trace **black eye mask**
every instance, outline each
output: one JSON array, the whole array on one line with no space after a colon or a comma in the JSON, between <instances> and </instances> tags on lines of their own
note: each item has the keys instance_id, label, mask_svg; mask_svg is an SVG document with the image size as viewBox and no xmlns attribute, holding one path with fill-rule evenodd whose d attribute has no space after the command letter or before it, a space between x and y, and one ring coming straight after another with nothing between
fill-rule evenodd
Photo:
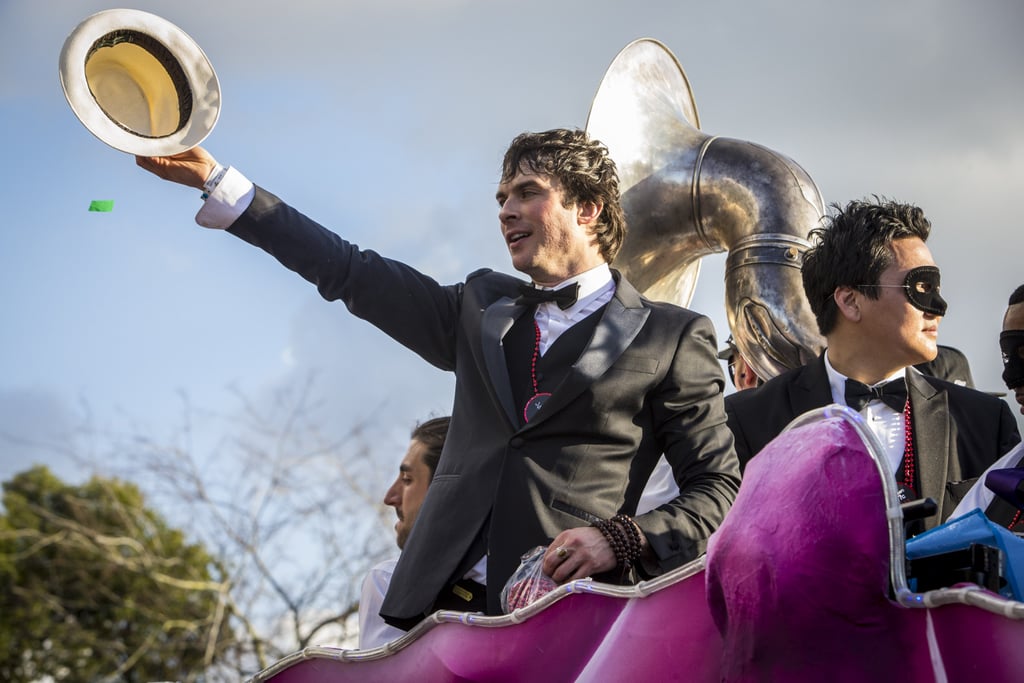
<instances>
[{"instance_id":1,"label":"black eye mask","mask_svg":"<svg viewBox=\"0 0 1024 683\"><path fill-rule=\"evenodd\" d=\"M1005 330L1000 335L1000 345L1004 367L1002 377L1007 387L1012 390L1024 385L1024 330Z\"/></svg>"},{"instance_id":2,"label":"black eye mask","mask_svg":"<svg viewBox=\"0 0 1024 683\"><path fill-rule=\"evenodd\" d=\"M944 316L947 309L947 303L940 295L940 270L934 266L921 266L908 271L903 287L906 295L912 305L920 310L939 316Z\"/></svg>"}]
</instances>

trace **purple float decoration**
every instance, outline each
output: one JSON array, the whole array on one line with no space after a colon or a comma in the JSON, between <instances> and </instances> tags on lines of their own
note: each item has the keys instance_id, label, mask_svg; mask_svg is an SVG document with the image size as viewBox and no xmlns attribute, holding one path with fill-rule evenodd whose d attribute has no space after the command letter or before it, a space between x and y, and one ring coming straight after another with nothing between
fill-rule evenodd
<instances>
[{"instance_id":1,"label":"purple float decoration","mask_svg":"<svg viewBox=\"0 0 1024 683\"><path fill-rule=\"evenodd\" d=\"M902 520L893 475L860 416L846 408L832 406L803 415L749 463L734 507L710 542L707 556L656 579L629 588L580 580L563 586L526 607L499 618L439 611L400 639L369 651L311 647L287 657L252 678L253 683L326 683L392 681L709 681L853 682L891 680L912 683L948 683L1021 680L1024 665L1024 605L971 584L914 594L906 585Z\"/></svg>"}]
</instances>

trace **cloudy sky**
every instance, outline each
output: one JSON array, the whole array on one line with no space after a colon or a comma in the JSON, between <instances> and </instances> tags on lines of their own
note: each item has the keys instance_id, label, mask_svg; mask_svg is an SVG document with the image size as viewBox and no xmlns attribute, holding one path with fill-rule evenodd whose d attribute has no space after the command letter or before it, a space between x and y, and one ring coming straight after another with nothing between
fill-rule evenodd
<instances>
[{"instance_id":1,"label":"cloudy sky","mask_svg":"<svg viewBox=\"0 0 1024 683\"><path fill-rule=\"evenodd\" d=\"M443 282L455 282L479 266L508 270L493 198L501 153L518 131L584 126L593 94L618 50L639 36L658 38L674 52L688 73L705 133L753 141L792 157L808 171L829 203L878 194L922 205L934 224L931 248L943 272L943 292L951 306L940 339L967 352L980 389L1000 390L997 334L1007 294L1024 280L1022 227L1017 206L1024 189L1024 7L1016 0L899 0L748 2L553 0L501 3L484 0L295 0L285 3L138 0L130 6L162 15L194 37L211 59L223 86L223 114L205 146L217 157L354 242L413 264ZM239 239L194 225L199 193L159 181L92 136L73 115L60 88L56 67L63 41L79 22L110 4L79 0L0 0L0 134L8 160L0 190L6 214L0 236L0 477L5 479L37 458L63 468L60 455L42 447L85 425L134 429L159 438L178 429L183 399L210 410L231 411L236 391L257 400L309 377L338 429L357 419L374 421L385 447L401 448L414 421L449 409L453 382L333 303L323 302L312 287ZM723 257L706 258L692 307L710 315L725 338ZM89 213L89 202L114 199L111 213Z\"/></svg>"}]
</instances>

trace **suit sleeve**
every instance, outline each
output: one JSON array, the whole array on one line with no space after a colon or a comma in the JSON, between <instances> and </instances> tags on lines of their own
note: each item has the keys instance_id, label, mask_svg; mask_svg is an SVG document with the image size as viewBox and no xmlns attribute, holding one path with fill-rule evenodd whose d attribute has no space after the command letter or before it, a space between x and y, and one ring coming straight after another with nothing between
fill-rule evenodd
<instances>
[{"instance_id":1,"label":"suit sleeve","mask_svg":"<svg viewBox=\"0 0 1024 683\"><path fill-rule=\"evenodd\" d=\"M369 322L437 367L446 370L454 370L455 342L463 285L442 286L431 278L406 265L368 250L364 251L313 221L268 192L257 186L253 202L227 231L269 253L285 266L316 286L326 300L342 300L353 314Z\"/></svg>"},{"instance_id":2,"label":"suit sleeve","mask_svg":"<svg viewBox=\"0 0 1024 683\"><path fill-rule=\"evenodd\" d=\"M717 359L715 337L712 325L706 317L698 316L691 320L680 337L669 371L652 396L651 408L659 444L672 468L680 491L677 498L636 519L657 559L657 567L644 566L647 573L660 573L684 564L705 552L708 537L717 529L731 506L739 487L739 469L733 445L733 437L727 426L723 400L724 378Z\"/></svg>"}]
</instances>

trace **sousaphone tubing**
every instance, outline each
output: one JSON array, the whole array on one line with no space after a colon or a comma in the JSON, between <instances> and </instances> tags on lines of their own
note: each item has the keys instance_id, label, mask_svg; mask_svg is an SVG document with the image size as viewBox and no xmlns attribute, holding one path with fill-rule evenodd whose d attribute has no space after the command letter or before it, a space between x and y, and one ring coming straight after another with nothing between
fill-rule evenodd
<instances>
[{"instance_id":1,"label":"sousaphone tubing","mask_svg":"<svg viewBox=\"0 0 1024 683\"><path fill-rule=\"evenodd\" d=\"M819 225L825 209L821 194L806 171L789 158L754 143L703 133L689 82L678 60L661 42L643 38L627 45L610 64L594 98L587 122L588 133L605 144L618 169L628 234L614 264L648 297L688 306L697 284L701 256L728 251L725 276L727 318L735 343L760 378L769 378L812 360L824 346L802 288L800 269L809 231Z\"/></svg>"}]
</instances>

